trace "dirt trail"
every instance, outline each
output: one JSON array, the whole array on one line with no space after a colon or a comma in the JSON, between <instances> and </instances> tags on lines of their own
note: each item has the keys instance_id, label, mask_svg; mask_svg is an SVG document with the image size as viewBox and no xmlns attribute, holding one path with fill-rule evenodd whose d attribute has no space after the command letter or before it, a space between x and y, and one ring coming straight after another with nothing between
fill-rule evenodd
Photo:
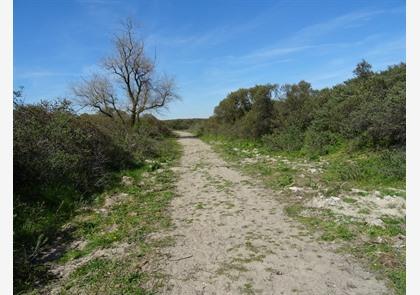
<instances>
[{"instance_id":1,"label":"dirt trail","mask_svg":"<svg viewBox=\"0 0 420 295\"><path fill-rule=\"evenodd\" d=\"M349 256L335 253L333 245L317 241L299 225L284 214L282 204L277 200L275 193L260 186L257 182L233 169L212 151L208 145L184 132L179 133L184 152L179 167L175 168L179 174L177 189L179 196L173 200L171 210L175 226L170 233L175 242L173 246L165 249L165 257L160 268L168 275L168 281L162 292L166 294L351 294L392 294L383 281L364 269Z\"/></svg>"}]
</instances>

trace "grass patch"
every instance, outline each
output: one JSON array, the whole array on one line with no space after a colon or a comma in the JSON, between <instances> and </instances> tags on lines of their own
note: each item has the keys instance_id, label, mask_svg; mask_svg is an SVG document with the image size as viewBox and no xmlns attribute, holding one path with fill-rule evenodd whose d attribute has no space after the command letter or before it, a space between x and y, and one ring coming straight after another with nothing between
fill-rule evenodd
<instances>
[{"instance_id":1,"label":"grass patch","mask_svg":"<svg viewBox=\"0 0 420 295\"><path fill-rule=\"evenodd\" d=\"M135 267L134 263L130 262L98 258L90 261L73 272L63 288L63 293L69 292L73 290L83 291L88 294L94 293L109 294L117 293L122 294L154 294L141 286L148 281L149 275ZM132 264L129 268L126 264Z\"/></svg>"},{"instance_id":2,"label":"grass patch","mask_svg":"<svg viewBox=\"0 0 420 295\"><path fill-rule=\"evenodd\" d=\"M222 263L221 267L218 268L216 272L216 274L221 275L227 275L231 272L234 271L241 272L245 272L249 270L246 267L239 263L235 263L231 262L233 263Z\"/></svg>"},{"instance_id":3,"label":"grass patch","mask_svg":"<svg viewBox=\"0 0 420 295\"><path fill-rule=\"evenodd\" d=\"M369 209L365 208L361 209L357 212L360 214L366 214L366 215L370 213L371 211Z\"/></svg>"},{"instance_id":4,"label":"grass patch","mask_svg":"<svg viewBox=\"0 0 420 295\"><path fill-rule=\"evenodd\" d=\"M405 153L397 150L395 151L385 150L387 151L370 151L355 153L350 155L345 152L339 152L324 158L330 162L322 178L328 182L348 182L358 187L373 189L381 188L390 192L386 187L401 188L405 188Z\"/></svg>"},{"instance_id":5,"label":"grass patch","mask_svg":"<svg viewBox=\"0 0 420 295\"><path fill-rule=\"evenodd\" d=\"M346 197L342 199L343 201L343 202L351 204L353 204L357 202L357 200L349 197Z\"/></svg>"},{"instance_id":6,"label":"grass patch","mask_svg":"<svg viewBox=\"0 0 420 295\"><path fill-rule=\"evenodd\" d=\"M293 204L285 208L287 215L293 217L297 219L304 224L311 227L312 230L321 230L322 232L320 239L326 241L333 241L339 239L347 241L351 240L355 237L355 233L351 230L347 224L340 223L335 220L335 217L331 210L327 210L317 209L317 212L315 216L309 215L303 215L302 212L305 208L299 204Z\"/></svg>"},{"instance_id":7,"label":"grass patch","mask_svg":"<svg viewBox=\"0 0 420 295\"><path fill-rule=\"evenodd\" d=\"M241 293L244 294L255 294L255 291L254 291L252 283L248 282L249 283L245 283L241 289Z\"/></svg>"}]
</instances>

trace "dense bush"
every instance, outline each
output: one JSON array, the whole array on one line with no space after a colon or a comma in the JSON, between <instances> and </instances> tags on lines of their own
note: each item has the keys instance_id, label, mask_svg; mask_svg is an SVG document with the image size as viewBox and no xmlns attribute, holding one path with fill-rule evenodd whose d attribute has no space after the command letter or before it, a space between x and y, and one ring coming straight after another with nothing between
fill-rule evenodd
<instances>
[{"instance_id":1,"label":"dense bush","mask_svg":"<svg viewBox=\"0 0 420 295\"><path fill-rule=\"evenodd\" d=\"M303 132L310 124L314 115L314 106L316 99L314 99L316 92L312 88L310 84L304 81L300 81L298 84L292 85L287 84L282 86L281 89L282 94L280 97L280 101L276 101L275 115L273 121L276 130L294 129Z\"/></svg>"},{"instance_id":2,"label":"dense bush","mask_svg":"<svg viewBox=\"0 0 420 295\"><path fill-rule=\"evenodd\" d=\"M112 180L111 172L129 166L132 162L132 158L129 153L121 149L114 143L110 136L104 133L94 125L76 115L67 101L52 103L45 102L34 105L26 105L19 103L15 100L13 133L14 139L14 272L15 281L23 283L37 280L44 275L45 270L35 267L32 263L42 247L48 240L70 216L81 200L88 195L101 189Z\"/></svg>"},{"instance_id":3,"label":"dense bush","mask_svg":"<svg viewBox=\"0 0 420 295\"><path fill-rule=\"evenodd\" d=\"M96 191L105 185L109 177L109 172L127 167L132 161L130 154L114 144L110 137L88 122L80 119L71 109L69 104L66 101L54 104L44 103L37 105L17 105L14 111L14 189L16 194L25 201L33 201L38 200L52 190L60 191L64 187L84 194ZM60 202L58 195L47 202Z\"/></svg>"},{"instance_id":4,"label":"dense bush","mask_svg":"<svg viewBox=\"0 0 420 295\"><path fill-rule=\"evenodd\" d=\"M213 117L207 121L207 130L229 136L234 137L243 137L257 139L266 134L270 133L271 129L271 123L274 114L273 107L273 99L277 93L277 85L268 84L264 85L260 85L247 89L240 89L231 93L215 108Z\"/></svg>"},{"instance_id":5,"label":"dense bush","mask_svg":"<svg viewBox=\"0 0 420 295\"><path fill-rule=\"evenodd\" d=\"M271 131L271 121L273 117L273 111L272 92L278 87L273 85L258 85L251 89L250 88L249 94L251 99L252 105L248 113L243 116L242 120L239 121L241 130L245 137L256 138L260 138Z\"/></svg>"},{"instance_id":6,"label":"dense bush","mask_svg":"<svg viewBox=\"0 0 420 295\"><path fill-rule=\"evenodd\" d=\"M303 133L297 128L290 127L287 129L281 130L277 130L273 133L265 136L262 139L265 144L270 148L274 150L281 150L289 152L296 151L300 150L302 148L304 141Z\"/></svg>"},{"instance_id":7,"label":"dense bush","mask_svg":"<svg viewBox=\"0 0 420 295\"><path fill-rule=\"evenodd\" d=\"M26 288L20 284L31 284L46 278L47 270L36 262L40 249L60 231L61 226L69 219L78 207L92 200L92 196L114 182L115 172L141 163L143 159L157 156L166 151L162 140L171 134L169 130L161 121L150 115L140 117L135 128L121 125L113 119L100 114L76 114L67 100L54 103L44 102L32 105L21 104L15 96L13 137L14 136L14 270L15 287Z\"/></svg>"},{"instance_id":8,"label":"dense bush","mask_svg":"<svg viewBox=\"0 0 420 295\"><path fill-rule=\"evenodd\" d=\"M309 156L325 155L330 153L337 149L338 145L340 142L340 136L336 134L329 131L315 131L310 129L305 132L304 145L304 150Z\"/></svg>"},{"instance_id":9,"label":"dense bush","mask_svg":"<svg viewBox=\"0 0 420 295\"><path fill-rule=\"evenodd\" d=\"M171 131L170 130L166 124L152 115L151 114L147 114L141 117L140 116L139 122L136 127L136 132L155 139L161 139L167 137L171 135Z\"/></svg>"},{"instance_id":10,"label":"dense bush","mask_svg":"<svg viewBox=\"0 0 420 295\"><path fill-rule=\"evenodd\" d=\"M405 141L405 64L401 64L390 67L385 71L374 73L367 61L362 61L354 71L355 77L333 87L314 91L309 83L302 81L296 84L287 84L279 88L275 85L260 85L247 89L240 89L229 94L214 110L214 114L200 129L200 133L210 133L239 138L251 138L264 141L270 148L289 152L299 150L310 155L324 155L332 152L343 143L349 146L353 151L367 148L380 149L404 148Z\"/></svg>"},{"instance_id":11,"label":"dense bush","mask_svg":"<svg viewBox=\"0 0 420 295\"><path fill-rule=\"evenodd\" d=\"M170 130L164 122L155 118L151 113L140 117L137 124L132 128L126 126L122 126L119 122L100 114L83 114L81 117L110 137L115 144L122 150L128 152L135 161L140 162L148 158L158 156L160 152L161 145L161 141L172 134Z\"/></svg>"}]
</instances>

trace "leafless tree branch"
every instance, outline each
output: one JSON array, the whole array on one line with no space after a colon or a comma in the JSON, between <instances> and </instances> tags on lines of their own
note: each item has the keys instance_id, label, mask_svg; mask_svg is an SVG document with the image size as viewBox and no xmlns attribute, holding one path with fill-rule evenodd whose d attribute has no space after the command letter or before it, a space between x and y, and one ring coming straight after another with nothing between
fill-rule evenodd
<instances>
[{"instance_id":1,"label":"leafless tree branch","mask_svg":"<svg viewBox=\"0 0 420 295\"><path fill-rule=\"evenodd\" d=\"M88 106L95 109L101 113L111 118L115 118L117 116L121 123L125 124L125 121L121 112L117 105L118 105L118 100L115 93L112 85L108 79L104 76L98 74L94 74L91 78L87 79L83 79L81 83L73 87L73 91L78 99L79 104L83 107Z\"/></svg>"},{"instance_id":2,"label":"leafless tree branch","mask_svg":"<svg viewBox=\"0 0 420 295\"><path fill-rule=\"evenodd\" d=\"M134 126L143 112L152 110L164 107L170 101L178 97L175 92L175 85L174 80L166 77L160 79L156 79L156 75L155 58L153 61L146 55L145 50L144 42L136 37L133 22L129 20L124 23L123 32L115 36L114 41L114 54L104 59L102 63L103 68L116 78L127 97L128 106L129 122L130 126ZM85 103L107 116L112 117L116 115L124 122L122 112L118 106L116 97L112 83L106 77L95 75L89 80L83 80L81 84L74 88L75 94Z\"/></svg>"}]
</instances>

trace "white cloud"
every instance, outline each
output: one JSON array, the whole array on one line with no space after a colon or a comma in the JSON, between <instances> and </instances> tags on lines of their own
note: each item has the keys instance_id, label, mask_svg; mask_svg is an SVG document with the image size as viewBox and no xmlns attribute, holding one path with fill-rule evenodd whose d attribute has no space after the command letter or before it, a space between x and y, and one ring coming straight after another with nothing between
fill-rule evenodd
<instances>
[{"instance_id":1,"label":"white cloud","mask_svg":"<svg viewBox=\"0 0 420 295\"><path fill-rule=\"evenodd\" d=\"M336 17L329 20L308 26L303 28L295 33L291 40L298 43L308 41L338 30L343 30L355 25L360 26L364 24L364 22L370 21L374 17L388 12L390 11L384 10L375 10L371 11L363 11L353 12Z\"/></svg>"},{"instance_id":2,"label":"white cloud","mask_svg":"<svg viewBox=\"0 0 420 295\"><path fill-rule=\"evenodd\" d=\"M74 73L58 72L47 70L34 70L30 71L24 71L22 72L16 71L15 77L24 79L33 78L39 78L57 76L75 76L78 74Z\"/></svg>"}]
</instances>

